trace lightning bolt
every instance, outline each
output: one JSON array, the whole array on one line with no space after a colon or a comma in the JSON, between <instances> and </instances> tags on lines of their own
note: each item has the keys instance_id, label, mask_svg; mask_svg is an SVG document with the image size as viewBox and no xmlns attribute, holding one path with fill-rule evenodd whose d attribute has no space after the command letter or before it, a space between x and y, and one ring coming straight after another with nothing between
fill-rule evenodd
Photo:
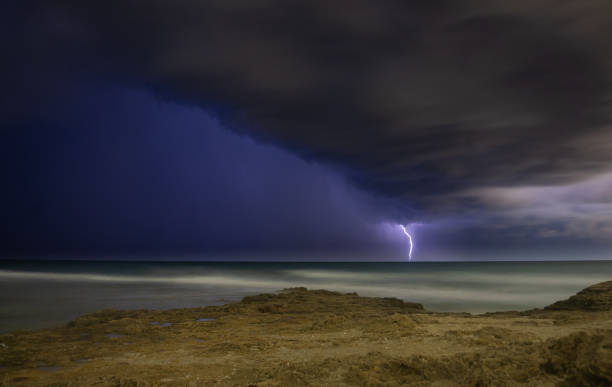
<instances>
[{"instance_id":1,"label":"lightning bolt","mask_svg":"<svg viewBox=\"0 0 612 387\"><path fill-rule=\"evenodd\" d=\"M401 228L403 232L408 238L410 247L409 250L409 260L411 260L412 256L413 247L413 243L412 236L408 232L404 226L405 225L400 225Z\"/></svg>"}]
</instances>

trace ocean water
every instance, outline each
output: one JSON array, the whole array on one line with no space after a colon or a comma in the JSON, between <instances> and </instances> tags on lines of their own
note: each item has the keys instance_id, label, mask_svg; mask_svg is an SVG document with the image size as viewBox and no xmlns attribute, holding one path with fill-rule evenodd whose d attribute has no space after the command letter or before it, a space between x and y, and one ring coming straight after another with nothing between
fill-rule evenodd
<instances>
[{"instance_id":1,"label":"ocean water","mask_svg":"<svg viewBox=\"0 0 612 387\"><path fill-rule=\"evenodd\" d=\"M284 288L302 286L313 289L325 289L343 292L355 292L367 296L394 297L423 304L428 309L434 311L481 313L492 311L521 310L544 306L567 297L592 284L612 279L612 261L550 262L387 263L292 263L128 262L42 261L30 262L0 261L0 332L59 326L83 314L106 308L127 309L162 309L216 305L239 300L246 295L277 291Z\"/></svg>"}]
</instances>

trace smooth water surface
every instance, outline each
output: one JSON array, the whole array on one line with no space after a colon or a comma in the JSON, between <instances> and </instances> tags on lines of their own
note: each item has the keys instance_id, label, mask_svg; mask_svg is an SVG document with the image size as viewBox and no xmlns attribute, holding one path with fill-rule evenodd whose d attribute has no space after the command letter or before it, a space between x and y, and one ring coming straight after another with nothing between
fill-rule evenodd
<instances>
[{"instance_id":1,"label":"smooth water surface","mask_svg":"<svg viewBox=\"0 0 612 387\"><path fill-rule=\"evenodd\" d=\"M478 313L507 310L521 310L544 306L567 297L592 284L612 279L612 261L555 262L387 263L219 263L183 262L179 263L137 262L32 261L28 262L0 261L0 333L18 329L32 329L62 325L82 314L108 308L123 309L158 309L205 306L237 301L245 296L299 286L355 293L366 296L396 297L404 300L422 303L428 310Z\"/></svg>"}]
</instances>

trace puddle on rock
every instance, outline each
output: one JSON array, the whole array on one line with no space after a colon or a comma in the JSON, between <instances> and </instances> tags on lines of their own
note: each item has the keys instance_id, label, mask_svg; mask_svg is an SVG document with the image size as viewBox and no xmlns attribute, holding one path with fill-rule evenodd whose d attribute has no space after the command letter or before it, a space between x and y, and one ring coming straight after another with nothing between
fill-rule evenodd
<instances>
[{"instance_id":1,"label":"puddle on rock","mask_svg":"<svg viewBox=\"0 0 612 387\"><path fill-rule=\"evenodd\" d=\"M149 323L150 326L169 327L172 326L172 323L168 322L163 323L161 322L154 321Z\"/></svg>"},{"instance_id":2,"label":"puddle on rock","mask_svg":"<svg viewBox=\"0 0 612 387\"><path fill-rule=\"evenodd\" d=\"M108 334L103 335L108 338L113 339L125 337L125 335L124 334L110 333Z\"/></svg>"}]
</instances>

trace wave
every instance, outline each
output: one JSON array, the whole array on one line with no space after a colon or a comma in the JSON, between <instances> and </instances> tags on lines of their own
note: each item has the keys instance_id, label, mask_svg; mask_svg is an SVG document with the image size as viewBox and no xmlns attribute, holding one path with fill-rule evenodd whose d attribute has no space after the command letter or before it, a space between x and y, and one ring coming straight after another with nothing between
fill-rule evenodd
<instances>
[{"instance_id":1,"label":"wave","mask_svg":"<svg viewBox=\"0 0 612 387\"><path fill-rule=\"evenodd\" d=\"M202 275L138 275L87 273L36 272L8 270L0 270L0 279L75 282L127 283L138 284L146 283L223 288L235 289L241 293L271 291L290 287L303 286L310 288L321 288L342 292L357 292L362 295L370 296L395 297L409 301L422 302L427 306L439 303L490 303L519 305L524 304L535 305L554 301L592 283L607 280L604 276L591 275L578 278L567 275L558 276L540 275L510 275L445 272L427 273L393 273L389 272L361 273L348 271L300 270L282 270L278 273L260 273L233 271L229 273Z\"/></svg>"}]
</instances>

